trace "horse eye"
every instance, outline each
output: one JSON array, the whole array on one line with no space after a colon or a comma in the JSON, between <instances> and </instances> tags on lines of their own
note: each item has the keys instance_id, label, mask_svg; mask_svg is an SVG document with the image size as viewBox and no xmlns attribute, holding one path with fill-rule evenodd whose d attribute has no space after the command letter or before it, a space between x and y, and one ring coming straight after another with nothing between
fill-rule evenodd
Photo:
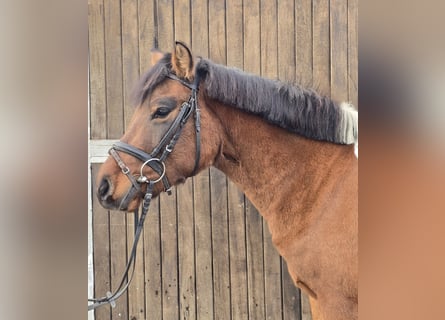
<instances>
[{"instance_id":1,"label":"horse eye","mask_svg":"<svg viewBox=\"0 0 445 320\"><path fill-rule=\"evenodd\" d=\"M163 107L159 107L154 113L152 116L152 119L165 117L166 116L170 113L171 110L169 108Z\"/></svg>"}]
</instances>

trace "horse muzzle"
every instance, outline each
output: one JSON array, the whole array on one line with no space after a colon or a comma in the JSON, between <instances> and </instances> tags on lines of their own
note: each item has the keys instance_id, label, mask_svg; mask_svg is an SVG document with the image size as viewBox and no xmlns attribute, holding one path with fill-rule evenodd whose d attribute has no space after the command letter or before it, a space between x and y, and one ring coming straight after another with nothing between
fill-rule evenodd
<instances>
[{"instance_id":1,"label":"horse muzzle","mask_svg":"<svg viewBox=\"0 0 445 320\"><path fill-rule=\"evenodd\" d=\"M105 209L127 211L130 206L131 202L141 195L140 188L136 188L131 184L129 188L125 194L121 197L115 199L114 192L115 192L113 183L109 177L103 177L97 189L97 197L101 204ZM138 206L139 202L138 200L136 206Z\"/></svg>"}]
</instances>

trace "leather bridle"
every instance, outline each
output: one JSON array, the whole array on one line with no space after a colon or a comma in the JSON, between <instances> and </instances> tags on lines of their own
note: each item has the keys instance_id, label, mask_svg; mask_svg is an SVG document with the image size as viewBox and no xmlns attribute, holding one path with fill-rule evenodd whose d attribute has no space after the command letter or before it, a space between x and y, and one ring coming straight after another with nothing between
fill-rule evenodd
<instances>
[{"instance_id":1,"label":"leather bridle","mask_svg":"<svg viewBox=\"0 0 445 320\"><path fill-rule=\"evenodd\" d=\"M169 78L179 82L191 90L191 94L188 100L182 104L179 113L156 147L149 153L124 142L120 141L116 142L109 150L109 154L114 158L121 170L131 182L131 186L121 201L119 208L120 209L138 194L142 192L142 185L147 184L146 190L142 202L142 211L141 216L138 220L138 209L134 211L135 219L135 232L133 245L128 262L120 283L114 293L107 292L105 297L89 299L87 300L94 303L88 306L89 311L109 303L113 308L115 305L115 300L121 296L127 289L133 277L135 267L137 246L153 194L154 185L158 182L162 182L164 186L164 190L171 196L171 186L166 175L165 160L173 150L179 138L183 128L192 114L194 114L195 120L196 144L196 152L194 168L191 175L194 176L199 168L201 143L200 129L200 110L197 103L197 95L199 83L199 77L197 72L193 83L186 82L173 74L166 75ZM118 152L122 152L130 155L142 161L139 174L134 175L120 157ZM156 180L151 180L142 173L145 166L152 168L159 176ZM132 269L130 279L128 280L128 275L131 265Z\"/></svg>"}]
</instances>

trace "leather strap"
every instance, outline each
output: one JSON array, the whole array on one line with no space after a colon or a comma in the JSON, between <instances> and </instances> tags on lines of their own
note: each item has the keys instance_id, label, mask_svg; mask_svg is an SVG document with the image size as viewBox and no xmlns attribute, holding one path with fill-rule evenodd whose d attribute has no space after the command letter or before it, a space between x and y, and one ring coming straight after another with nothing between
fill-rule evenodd
<instances>
[{"instance_id":1,"label":"leather strap","mask_svg":"<svg viewBox=\"0 0 445 320\"><path fill-rule=\"evenodd\" d=\"M154 183L148 183L146 194L145 192L142 208L141 218L137 220L138 210L135 211L135 231L134 240L129 260L128 261L120 283L118 287L114 293L108 292L106 296L101 298L95 299L88 299L89 302L93 302L94 303L88 306L88 311L93 310L101 306L109 303L113 308L115 305L115 300L119 298L126 290L131 282L132 278L133 278L136 261L137 246L141 235L144 224L145 219L147 215L150 204L152 198ZM130 279L126 281L129 271L132 265L132 269Z\"/></svg>"}]
</instances>

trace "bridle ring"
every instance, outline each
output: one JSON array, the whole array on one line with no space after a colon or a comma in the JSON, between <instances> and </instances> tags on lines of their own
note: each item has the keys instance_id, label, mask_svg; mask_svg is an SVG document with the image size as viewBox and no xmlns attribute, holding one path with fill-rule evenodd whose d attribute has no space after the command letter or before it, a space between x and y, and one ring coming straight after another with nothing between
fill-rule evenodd
<instances>
[{"instance_id":1,"label":"bridle ring","mask_svg":"<svg viewBox=\"0 0 445 320\"><path fill-rule=\"evenodd\" d=\"M162 165L162 169L163 169L162 173L158 179L151 181L154 183L161 181L164 176L166 172L166 168L164 162L163 162L158 158L151 158L149 159L143 163L140 169L140 179L137 180L141 181L146 182L149 180L143 174L143 169L148 163L152 161L156 161L160 163Z\"/></svg>"}]
</instances>

